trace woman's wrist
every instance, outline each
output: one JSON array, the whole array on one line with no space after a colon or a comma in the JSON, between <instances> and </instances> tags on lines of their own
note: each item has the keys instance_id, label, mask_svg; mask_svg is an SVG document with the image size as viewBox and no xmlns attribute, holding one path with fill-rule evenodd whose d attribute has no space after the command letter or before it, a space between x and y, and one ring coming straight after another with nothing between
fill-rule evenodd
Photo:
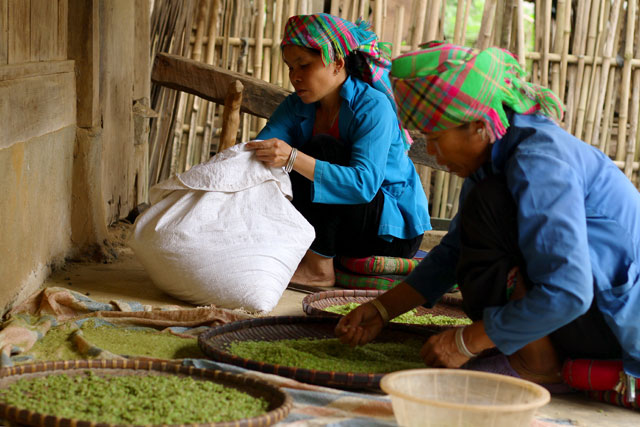
<instances>
[{"instance_id":1,"label":"woman's wrist","mask_svg":"<svg viewBox=\"0 0 640 427\"><path fill-rule=\"evenodd\" d=\"M464 344L469 352L475 355L479 354L486 349L495 347L495 345L486 333L484 327L484 322L481 320L463 328L463 332L460 333Z\"/></svg>"},{"instance_id":2,"label":"woman's wrist","mask_svg":"<svg viewBox=\"0 0 640 427\"><path fill-rule=\"evenodd\" d=\"M297 155L298 151L296 148L292 148L291 152L285 165L284 169L286 173L290 173L293 169Z\"/></svg>"},{"instance_id":3,"label":"woman's wrist","mask_svg":"<svg viewBox=\"0 0 640 427\"><path fill-rule=\"evenodd\" d=\"M384 325L386 325L389 321L389 315L384 305L377 299L374 299L370 301L370 302L378 312L378 313L382 319Z\"/></svg>"}]
</instances>

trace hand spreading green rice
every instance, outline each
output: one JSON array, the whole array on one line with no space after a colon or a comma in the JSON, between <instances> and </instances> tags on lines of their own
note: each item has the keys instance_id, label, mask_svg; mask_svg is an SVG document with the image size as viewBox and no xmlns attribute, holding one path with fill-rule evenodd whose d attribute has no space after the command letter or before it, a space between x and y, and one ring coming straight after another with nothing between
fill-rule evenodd
<instances>
[{"instance_id":1,"label":"hand spreading green rice","mask_svg":"<svg viewBox=\"0 0 640 427\"><path fill-rule=\"evenodd\" d=\"M413 309L398 316L391 320L391 322L399 323L425 325L454 326L468 325L473 322L467 318L459 318L442 315L434 315L427 313L423 315L417 315L417 309ZM350 303L342 305L336 305L324 309L327 311L343 315L347 314L360 305L357 303Z\"/></svg>"},{"instance_id":2,"label":"hand spreading green rice","mask_svg":"<svg viewBox=\"0 0 640 427\"><path fill-rule=\"evenodd\" d=\"M405 369L424 368L425 366L419 354L422 344L420 340L410 340L403 342L373 342L362 346L352 347L342 343L337 339L305 339L270 341L238 341L230 343L229 352L240 357L272 364L315 370L362 373L385 373Z\"/></svg>"},{"instance_id":3,"label":"hand spreading green rice","mask_svg":"<svg viewBox=\"0 0 640 427\"><path fill-rule=\"evenodd\" d=\"M117 376L101 377L87 370L85 375L73 375L60 374L32 379L21 379L7 388L0 390L0 401L24 409L60 417L114 424L182 424L223 422L258 416L267 412L268 403L265 399L253 397L241 391L210 381L196 380L191 377L180 377L175 375Z\"/></svg>"}]
</instances>

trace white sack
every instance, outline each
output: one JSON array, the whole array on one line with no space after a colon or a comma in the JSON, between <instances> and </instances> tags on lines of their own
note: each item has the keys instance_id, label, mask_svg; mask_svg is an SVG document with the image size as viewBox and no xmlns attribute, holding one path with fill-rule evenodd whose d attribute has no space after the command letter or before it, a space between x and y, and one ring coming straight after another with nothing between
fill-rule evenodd
<instances>
[{"instance_id":1,"label":"white sack","mask_svg":"<svg viewBox=\"0 0 640 427\"><path fill-rule=\"evenodd\" d=\"M315 237L314 229L289 201L292 196L291 183L287 174L280 168L269 168L255 158L253 151L246 150L243 144L238 144L182 174L155 185L150 191L151 207L138 217L129 243L155 284L165 292L179 299L196 304L214 304L219 307L242 308L252 311L270 311L275 307L301 259Z\"/></svg>"}]
</instances>

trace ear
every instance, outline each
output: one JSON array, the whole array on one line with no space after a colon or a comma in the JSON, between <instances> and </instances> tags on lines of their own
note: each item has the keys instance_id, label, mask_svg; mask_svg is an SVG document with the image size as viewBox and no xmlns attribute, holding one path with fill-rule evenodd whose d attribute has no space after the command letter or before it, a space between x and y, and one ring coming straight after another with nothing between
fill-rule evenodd
<instances>
[{"instance_id":1,"label":"ear","mask_svg":"<svg viewBox=\"0 0 640 427\"><path fill-rule=\"evenodd\" d=\"M344 58L338 58L333 62L335 73L333 74L337 74L344 69L345 69L346 62Z\"/></svg>"},{"instance_id":2,"label":"ear","mask_svg":"<svg viewBox=\"0 0 640 427\"><path fill-rule=\"evenodd\" d=\"M472 134L476 134L480 137L483 142L485 141L489 143L493 143L490 140L486 127L486 124L482 121L474 121L470 123L470 130Z\"/></svg>"}]
</instances>

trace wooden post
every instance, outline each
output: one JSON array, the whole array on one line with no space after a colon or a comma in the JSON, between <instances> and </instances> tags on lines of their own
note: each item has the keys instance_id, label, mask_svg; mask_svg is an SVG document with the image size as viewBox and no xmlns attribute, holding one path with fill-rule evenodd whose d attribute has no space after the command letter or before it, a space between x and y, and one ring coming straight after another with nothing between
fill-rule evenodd
<instances>
[{"instance_id":1,"label":"wooden post","mask_svg":"<svg viewBox=\"0 0 640 427\"><path fill-rule=\"evenodd\" d=\"M236 144L238 130L240 121L240 107L242 103L242 97L243 85L239 80L235 80L228 88L223 111L222 127L218 152L220 152Z\"/></svg>"}]
</instances>

